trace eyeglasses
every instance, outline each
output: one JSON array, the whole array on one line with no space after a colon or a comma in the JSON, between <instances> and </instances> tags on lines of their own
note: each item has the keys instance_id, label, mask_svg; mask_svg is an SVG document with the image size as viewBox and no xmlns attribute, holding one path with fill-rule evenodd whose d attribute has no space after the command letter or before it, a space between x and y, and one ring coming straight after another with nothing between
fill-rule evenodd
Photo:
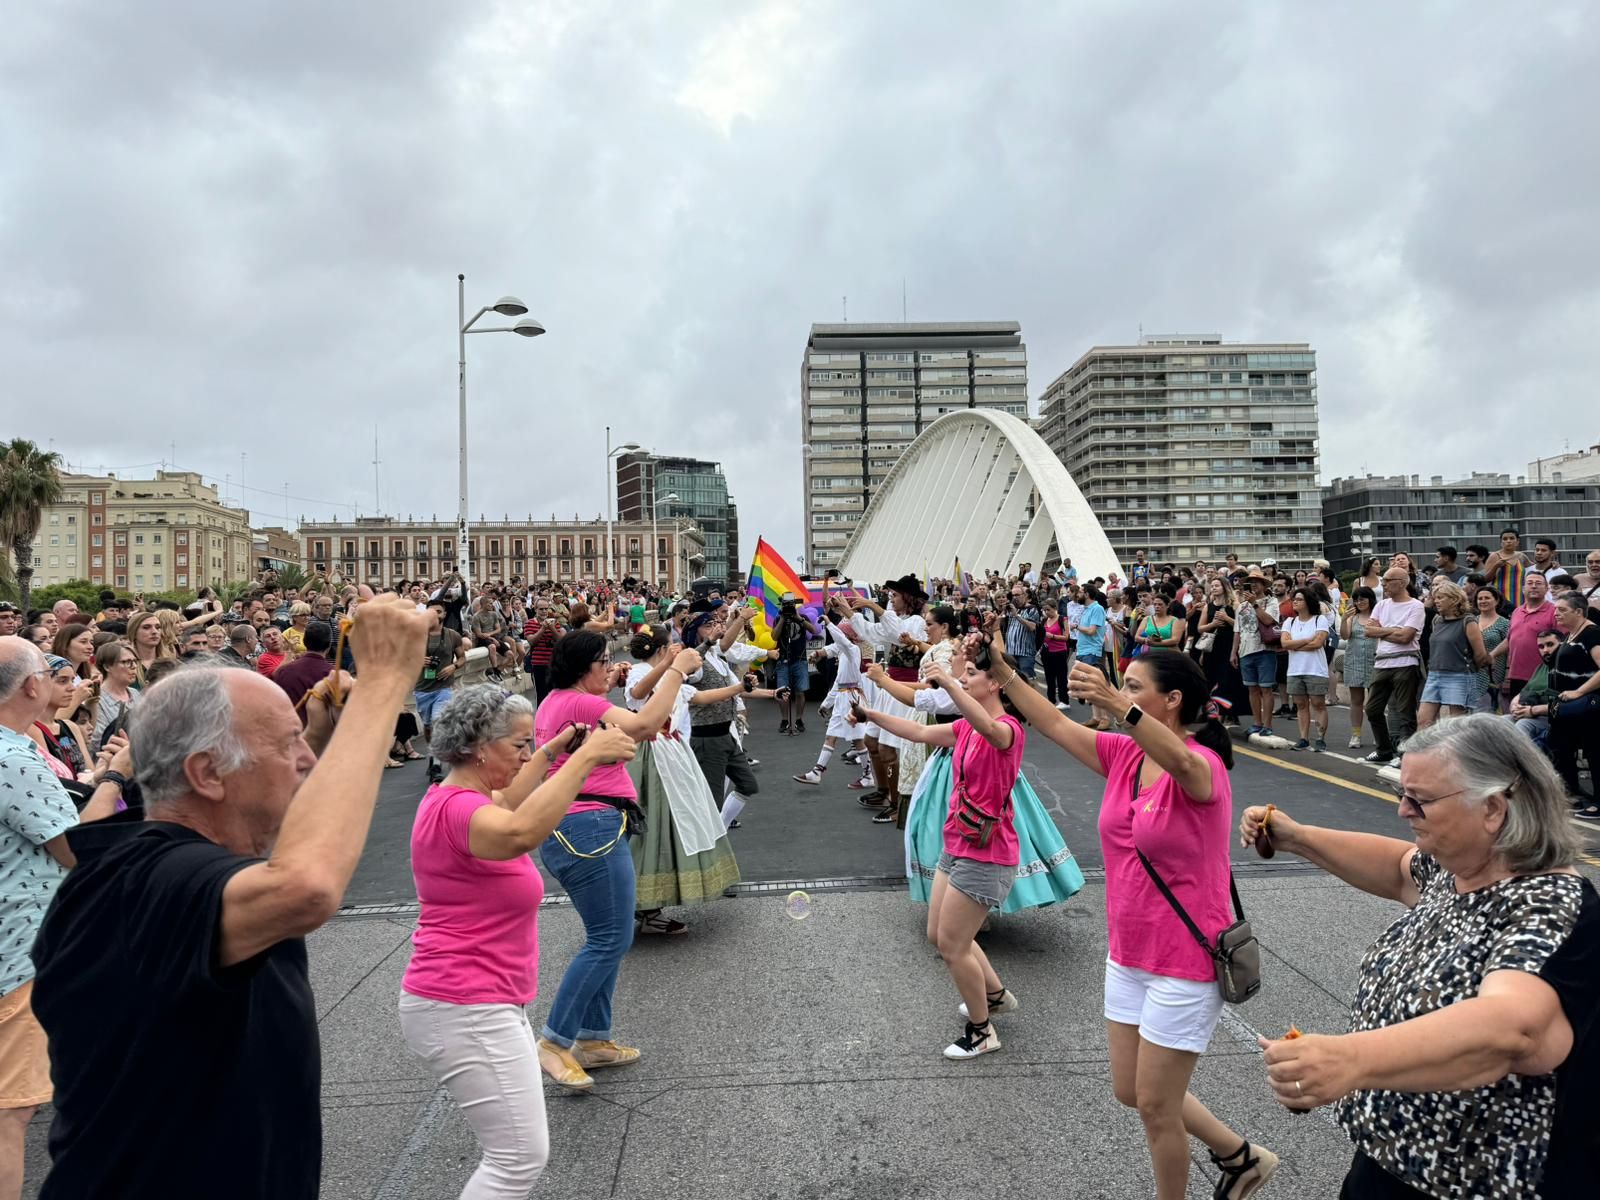
<instances>
[{"instance_id":1,"label":"eyeglasses","mask_svg":"<svg viewBox=\"0 0 1600 1200\"><path fill-rule=\"evenodd\" d=\"M1408 803L1413 807L1419 817L1426 817L1426 808L1446 799L1463 794L1465 789L1459 789L1455 792L1427 799L1423 799L1407 792L1402 788L1396 788L1394 794L1402 812L1404 812Z\"/></svg>"}]
</instances>

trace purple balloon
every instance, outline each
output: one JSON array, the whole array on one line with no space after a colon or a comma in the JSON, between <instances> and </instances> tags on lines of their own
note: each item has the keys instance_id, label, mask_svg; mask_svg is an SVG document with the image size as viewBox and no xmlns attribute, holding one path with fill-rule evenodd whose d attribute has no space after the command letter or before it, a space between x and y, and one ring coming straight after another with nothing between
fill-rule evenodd
<instances>
[{"instance_id":1,"label":"purple balloon","mask_svg":"<svg viewBox=\"0 0 1600 1200\"><path fill-rule=\"evenodd\" d=\"M813 605L808 605L799 610L814 623L821 621L820 612L817 606Z\"/></svg>"}]
</instances>

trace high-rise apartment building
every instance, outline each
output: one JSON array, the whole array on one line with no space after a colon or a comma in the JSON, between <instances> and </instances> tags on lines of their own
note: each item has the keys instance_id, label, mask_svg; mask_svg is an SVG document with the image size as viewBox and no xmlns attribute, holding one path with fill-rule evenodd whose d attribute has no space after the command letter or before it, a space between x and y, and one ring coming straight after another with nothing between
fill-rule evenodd
<instances>
[{"instance_id":1,"label":"high-rise apartment building","mask_svg":"<svg viewBox=\"0 0 1600 1200\"><path fill-rule=\"evenodd\" d=\"M1072 474L1123 562L1142 549L1152 562L1190 562L1236 552L1245 563L1274 557L1282 566L1306 566L1322 553L1315 351L1305 343L1225 344L1218 335L1141 337L1137 345L1092 347L1046 389L1040 401L1041 435Z\"/></svg>"},{"instance_id":2,"label":"high-rise apartment building","mask_svg":"<svg viewBox=\"0 0 1600 1200\"><path fill-rule=\"evenodd\" d=\"M619 456L617 466L617 513L620 520L650 523L652 504L657 508L658 522L680 517L691 519L703 532L705 539L704 575L726 586L739 586L744 579L740 552L737 507L719 463L681 457L656 456L640 451ZM677 500L662 502L668 495L677 495Z\"/></svg>"},{"instance_id":3,"label":"high-rise apartment building","mask_svg":"<svg viewBox=\"0 0 1600 1200\"><path fill-rule=\"evenodd\" d=\"M34 548L35 587L82 579L117 591L142 592L192 590L253 577L254 567L249 512L222 504L215 489L196 472L158 470L153 479L120 479L114 476L61 473L62 500L44 510Z\"/></svg>"},{"instance_id":4,"label":"high-rise apartment building","mask_svg":"<svg viewBox=\"0 0 1600 1200\"><path fill-rule=\"evenodd\" d=\"M964 408L996 408L1027 420L1027 358L1018 321L978 322L813 324L802 368L802 423L806 569L814 574L838 565L850 537L882 481L909 444L937 417Z\"/></svg>"}]
</instances>

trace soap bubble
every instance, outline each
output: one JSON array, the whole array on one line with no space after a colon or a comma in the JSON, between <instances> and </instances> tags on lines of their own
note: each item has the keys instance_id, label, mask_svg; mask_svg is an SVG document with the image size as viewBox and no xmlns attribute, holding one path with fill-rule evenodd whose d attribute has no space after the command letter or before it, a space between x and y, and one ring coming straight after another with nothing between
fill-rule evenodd
<instances>
[{"instance_id":1,"label":"soap bubble","mask_svg":"<svg viewBox=\"0 0 1600 1200\"><path fill-rule=\"evenodd\" d=\"M809 917L811 913L811 899L806 891L796 890L789 894L785 902L785 910L788 916L795 920L803 920Z\"/></svg>"}]
</instances>

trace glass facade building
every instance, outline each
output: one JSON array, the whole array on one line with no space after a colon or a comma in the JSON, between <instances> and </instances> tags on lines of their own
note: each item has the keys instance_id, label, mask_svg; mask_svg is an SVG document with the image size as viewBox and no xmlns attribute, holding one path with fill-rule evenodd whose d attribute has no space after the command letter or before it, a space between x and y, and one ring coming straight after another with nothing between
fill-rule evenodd
<instances>
[{"instance_id":1,"label":"glass facade building","mask_svg":"<svg viewBox=\"0 0 1600 1200\"><path fill-rule=\"evenodd\" d=\"M1308 566L1322 551L1315 351L1305 343L1236 344L1214 335L1143 337L1136 345L1092 347L1046 389L1040 400L1039 432L1081 489L1123 562L1142 549L1151 562L1190 562L1236 553L1246 563L1274 557L1284 567Z\"/></svg>"},{"instance_id":2,"label":"glass facade building","mask_svg":"<svg viewBox=\"0 0 1600 1200\"><path fill-rule=\"evenodd\" d=\"M691 518L705 535L705 576L727 586L739 586L743 580L736 501L728 492L727 482L719 463L688 458L654 456L641 452L619 456L617 467L617 511L619 519L650 523L652 503L674 493L679 499L657 506L658 523L677 517Z\"/></svg>"},{"instance_id":3,"label":"glass facade building","mask_svg":"<svg viewBox=\"0 0 1600 1200\"><path fill-rule=\"evenodd\" d=\"M996 408L1027 419L1027 356L1017 321L992 322L815 324L811 328L801 372L805 554L804 569L815 574L837 565L874 492L907 447L938 416L965 408Z\"/></svg>"},{"instance_id":4,"label":"glass facade building","mask_svg":"<svg viewBox=\"0 0 1600 1200\"><path fill-rule=\"evenodd\" d=\"M1430 565L1439 546L1454 546L1462 555L1470 543L1497 549L1500 530L1511 526L1521 532L1524 552L1532 553L1535 537L1551 537L1557 544L1556 559L1574 574L1582 571L1586 553L1600 546L1600 480L1569 483L1529 482L1502 474L1476 473L1464 480L1448 482L1438 476L1423 482L1418 476L1335 478L1322 498L1323 537L1329 561L1336 571L1358 570L1365 558L1375 555L1385 558L1404 550L1420 565Z\"/></svg>"}]
</instances>

